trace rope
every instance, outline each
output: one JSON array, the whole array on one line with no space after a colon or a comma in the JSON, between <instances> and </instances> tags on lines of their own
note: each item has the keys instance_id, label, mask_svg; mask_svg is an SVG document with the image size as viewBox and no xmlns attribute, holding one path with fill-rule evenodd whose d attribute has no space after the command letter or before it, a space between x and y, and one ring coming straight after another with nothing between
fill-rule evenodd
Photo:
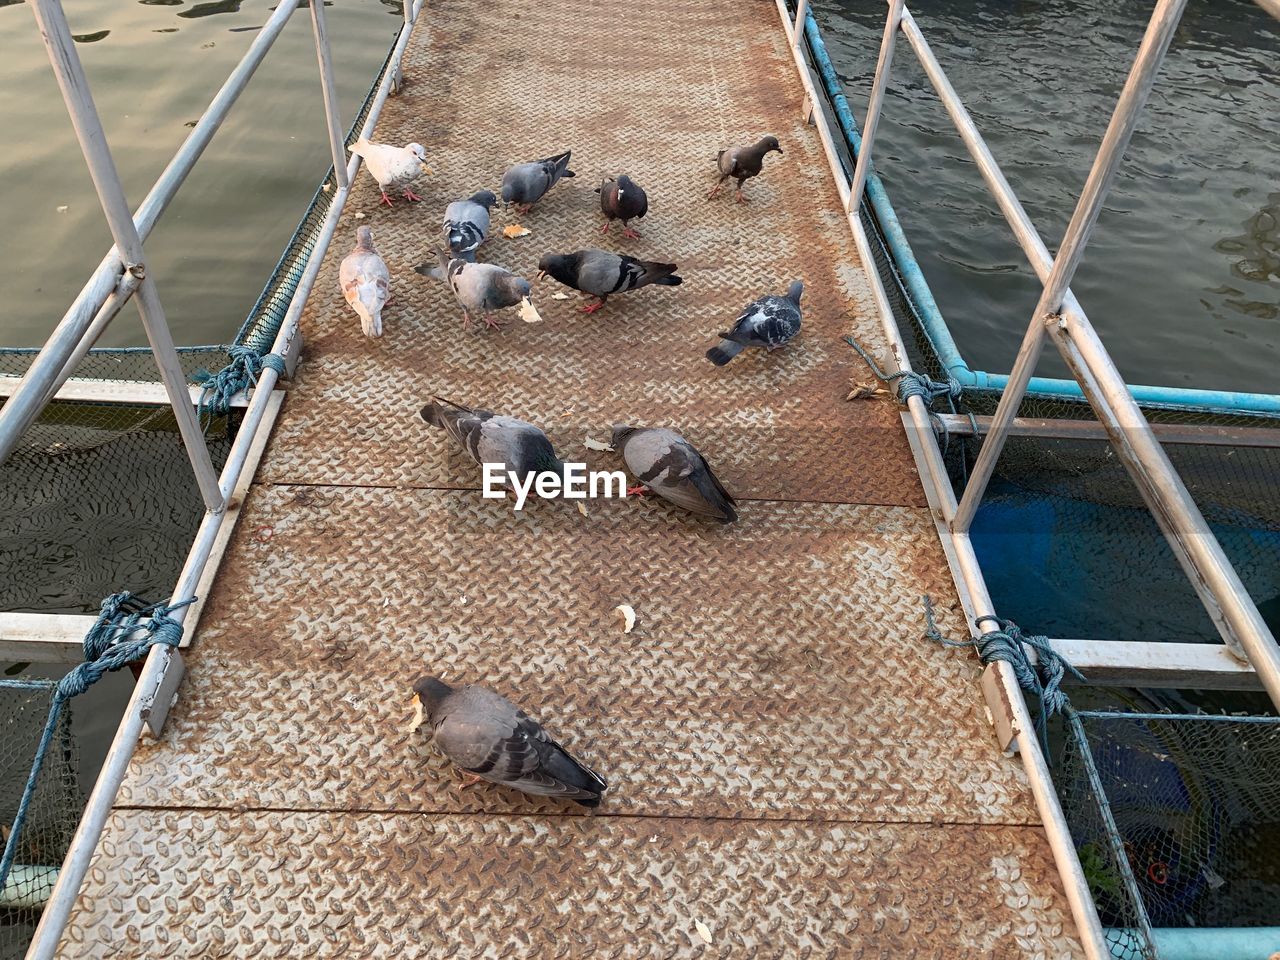
<instances>
[{"instance_id":1,"label":"rope","mask_svg":"<svg viewBox=\"0 0 1280 960\"><path fill-rule=\"evenodd\" d=\"M985 620L997 624L997 629L984 632L980 637L962 641L950 640L943 636L937 627L931 599L926 595L923 599L926 624L925 638L947 647L959 648L968 647L975 648L983 664L999 660L1009 663L1022 690L1037 697L1039 707L1035 727L1045 754L1048 759L1047 720L1069 706L1069 697L1060 689L1068 671L1078 680L1085 681L1084 676L1054 650L1047 637L1038 635L1027 636L1011 621L992 615L977 618L974 625L980 627ZM1027 648L1037 651L1037 661L1032 665Z\"/></svg>"},{"instance_id":2,"label":"rope","mask_svg":"<svg viewBox=\"0 0 1280 960\"><path fill-rule=\"evenodd\" d=\"M250 347L238 344L227 347L231 361L215 374L202 370L195 372L194 379L203 386L199 407L200 416L206 423L215 417L224 416L229 412L233 398L240 392L256 386L263 369L268 368L281 375L285 374L285 360L277 354L271 353L261 355Z\"/></svg>"},{"instance_id":3,"label":"rope","mask_svg":"<svg viewBox=\"0 0 1280 960\"><path fill-rule=\"evenodd\" d=\"M106 674L142 657L154 644L177 647L183 634L182 625L169 614L193 602L195 598L173 605L158 604L146 605L126 591L108 597L102 602L99 616L83 641L84 662L77 665L58 683L54 691L48 715L0 862L0 890L4 890L16 855L22 830L44 761L66 701L83 693Z\"/></svg>"},{"instance_id":4,"label":"rope","mask_svg":"<svg viewBox=\"0 0 1280 960\"><path fill-rule=\"evenodd\" d=\"M946 381L936 381L919 372L908 370L900 370L892 374L885 374L866 350L851 337L846 337L845 341L854 349L868 366L876 378L887 385L896 383L899 402L905 405L913 397L919 396L924 399L927 406L931 406L937 399L948 398L953 413L955 411L954 403L961 397L962 385L955 378L948 376Z\"/></svg>"}]
</instances>

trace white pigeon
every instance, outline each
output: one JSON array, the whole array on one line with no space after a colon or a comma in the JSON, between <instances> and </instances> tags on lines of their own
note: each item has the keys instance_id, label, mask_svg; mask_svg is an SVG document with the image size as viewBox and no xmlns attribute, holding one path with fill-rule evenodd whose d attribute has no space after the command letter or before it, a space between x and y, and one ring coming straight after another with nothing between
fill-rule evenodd
<instances>
[{"instance_id":1,"label":"white pigeon","mask_svg":"<svg viewBox=\"0 0 1280 960\"><path fill-rule=\"evenodd\" d=\"M383 332L381 312L388 299L390 274L386 264L374 249L371 229L367 226L360 226L357 230L357 243L341 263L339 275L341 288L345 298L359 316L364 334L371 337L381 337Z\"/></svg>"},{"instance_id":2,"label":"white pigeon","mask_svg":"<svg viewBox=\"0 0 1280 960\"><path fill-rule=\"evenodd\" d=\"M362 157L370 173L378 183L381 191L381 202L391 207L392 202L387 190L400 191L406 200L413 201L423 200L411 188L423 173L432 174L432 170L426 165L424 148L421 144L411 143L401 147L380 143L374 143L362 137L349 147L352 154Z\"/></svg>"}]
</instances>

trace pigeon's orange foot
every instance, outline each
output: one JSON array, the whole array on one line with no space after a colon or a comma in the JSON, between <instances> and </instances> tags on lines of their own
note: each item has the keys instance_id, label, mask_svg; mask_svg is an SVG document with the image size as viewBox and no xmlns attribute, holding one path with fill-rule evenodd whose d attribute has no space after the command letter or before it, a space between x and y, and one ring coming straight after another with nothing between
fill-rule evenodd
<instances>
[{"instance_id":1,"label":"pigeon's orange foot","mask_svg":"<svg viewBox=\"0 0 1280 960\"><path fill-rule=\"evenodd\" d=\"M404 189L403 194L405 199L411 202L418 202L424 199L422 196L416 194L410 189Z\"/></svg>"},{"instance_id":2,"label":"pigeon's orange foot","mask_svg":"<svg viewBox=\"0 0 1280 960\"><path fill-rule=\"evenodd\" d=\"M626 496L637 496L641 497L646 496L649 492L648 488L642 485L626 488Z\"/></svg>"},{"instance_id":3,"label":"pigeon's orange foot","mask_svg":"<svg viewBox=\"0 0 1280 960\"><path fill-rule=\"evenodd\" d=\"M641 235L634 229L626 226L623 231L623 237L630 239L640 239Z\"/></svg>"},{"instance_id":4,"label":"pigeon's orange foot","mask_svg":"<svg viewBox=\"0 0 1280 960\"><path fill-rule=\"evenodd\" d=\"M707 194L707 199L712 199L720 195L722 191L722 184L718 184Z\"/></svg>"},{"instance_id":5,"label":"pigeon's orange foot","mask_svg":"<svg viewBox=\"0 0 1280 960\"><path fill-rule=\"evenodd\" d=\"M739 188L736 193L736 199L738 203L744 203L749 202L742 192L741 188Z\"/></svg>"},{"instance_id":6,"label":"pigeon's orange foot","mask_svg":"<svg viewBox=\"0 0 1280 960\"><path fill-rule=\"evenodd\" d=\"M483 782L483 777L458 769L461 776L461 782L458 787L459 791L464 790L478 783Z\"/></svg>"},{"instance_id":7,"label":"pigeon's orange foot","mask_svg":"<svg viewBox=\"0 0 1280 960\"><path fill-rule=\"evenodd\" d=\"M387 194L385 190L382 190L380 204L384 204L389 207L393 206L393 202L389 195Z\"/></svg>"},{"instance_id":8,"label":"pigeon's orange foot","mask_svg":"<svg viewBox=\"0 0 1280 960\"><path fill-rule=\"evenodd\" d=\"M492 329L501 329L505 322L497 319L490 313L484 313L483 320L487 328Z\"/></svg>"},{"instance_id":9,"label":"pigeon's orange foot","mask_svg":"<svg viewBox=\"0 0 1280 960\"><path fill-rule=\"evenodd\" d=\"M471 319L468 311L464 310L463 315L463 330L465 331L469 329L471 323Z\"/></svg>"},{"instance_id":10,"label":"pigeon's orange foot","mask_svg":"<svg viewBox=\"0 0 1280 960\"><path fill-rule=\"evenodd\" d=\"M609 232L611 225L611 221L606 220L606 221L600 228L599 233L603 234L607 234ZM625 230L624 233L625 236Z\"/></svg>"},{"instance_id":11,"label":"pigeon's orange foot","mask_svg":"<svg viewBox=\"0 0 1280 960\"><path fill-rule=\"evenodd\" d=\"M598 311L604 306L605 302L602 298L596 302L588 305L582 308L582 313L590 314Z\"/></svg>"}]
</instances>

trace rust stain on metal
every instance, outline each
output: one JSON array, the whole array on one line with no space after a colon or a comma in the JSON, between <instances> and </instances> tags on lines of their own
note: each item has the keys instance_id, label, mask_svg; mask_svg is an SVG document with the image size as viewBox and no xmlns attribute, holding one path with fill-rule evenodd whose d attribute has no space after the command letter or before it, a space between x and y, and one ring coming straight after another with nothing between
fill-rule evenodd
<instances>
[{"instance_id":1,"label":"rust stain on metal","mask_svg":"<svg viewBox=\"0 0 1280 960\"><path fill-rule=\"evenodd\" d=\"M141 744L62 945L64 957L749 957L1078 956L1071 924L1019 763L1000 755L986 728L975 661L919 640L922 594L938 598L942 630L960 636L965 629L894 404L843 401L861 364L841 339L851 333L876 354L888 349L816 137L800 118L801 91L772 2L633 0L624 36L613 8L548 0L459 0L426 8L404 65L416 81L386 107L376 139L423 142L437 174L422 187L427 203L386 209L363 171L303 321L308 349L188 656L189 676L160 741ZM565 503L532 502L522 513L478 495L478 470L416 416L432 393L485 405L541 423L566 458L615 470L617 455L584 447L618 421L675 425L696 443L742 502L741 521L724 528L654 501L595 501L586 519ZM480 256L532 277L538 253L598 246L679 263L685 284L624 295L588 318L548 280L534 295L545 322L463 333L451 294L411 269L431 256L445 203L497 184L507 164L570 148L577 173L521 219L534 233L519 244L495 238ZM411 680L429 670L489 684L528 704L560 739L611 780L605 804L593 815L486 786L462 792L423 731L407 732ZM749 299L805 279L805 330L786 350L713 368L703 355ZM382 340L364 339L337 290L336 267L357 224L369 224L395 279ZM625 170L646 187L652 204L639 241L601 240L595 187L602 174ZM750 203L706 202L717 150L768 133L785 145L747 189ZM615 609L622 602L638 611L637 629L623 635Z\"/></svg>"},{"instance_id":2,"label":"rust stain on metal","mask_svg":"<svg viewBox=\"0 0 1280 960\"><path fill-rule=\"evenodd\" d=\"M661 958L695 956L782 958L978 957L1011 960L1071 957L1079 952L1063 905L1042 893L1054 887L1053 865L1034 828L728 822L631 818L511 818L390 815L128 811L114 813L87 892L63 945L62 957L125 960L202 957L412 958L443 957ZM714 947L703 944L690 917L714 929Z\"/></svg>"}]
</instances>

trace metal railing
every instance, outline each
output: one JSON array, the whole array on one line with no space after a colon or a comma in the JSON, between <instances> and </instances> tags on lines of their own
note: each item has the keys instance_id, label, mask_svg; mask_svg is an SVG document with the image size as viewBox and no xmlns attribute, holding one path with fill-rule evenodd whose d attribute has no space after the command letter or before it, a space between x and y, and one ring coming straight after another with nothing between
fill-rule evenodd
<instances>
[{"instance_id":1,"label":"metal railing","mask_svg":"<svg viewBox=\"0 0 1280 960\"><path fill-rule=\"evenodd\" d=\"M26 429L34 422L127 301L136 295L143 323L206 508L169 603L176 606L194 597L227 518L227 506L261 433L279 409L278 371L265 366L247 403L244 418L220 475L213 467L144 250L145 241L298 5L281 2L235 67L135 213L131 215L60 0L30 1L114 242L0 412L0 464L13 452ZM27 954L37 960L54 956L111 807L144 726L158 733L174 700L183 669L181 653L175 648L156 646L149 651ZM299 338L298 322L346 202L361 159L347 156L340 121L323 3L309 3L334 172L334 197L301 277L270 352L289 357ZM424 0L405 0L403 22L360 135L370 136L388 96L399 83L399 66ZM182 606L171 614L181 624L191 608Z\"/></svg>"},{"instance_id":2,"label":"metal railing","mask_svg":"<svg viewBox=\"0 0 1280 960\"><path fill-rule=\"evenodd\" d=\"M907 38L1043 286L1011 376L962 499L957 502L925 399L914 395L907 400L913 443L925 465L924 479L967 610L979 624L996 613L969 535L970 525L1029 382L1046 336L1054 341L1233 655L1250 662L1275 703L1280 704L1280 650L1069 287L1184 7L1185 0L1158 1L1056 258L1050 254L902 0L889 0L887 19L859 144L852 133L844 139L856 160L850 173L821 106L806 57L806 35L818 36L808 0L799 0L793 20L785 0L775 0L808 98L805 111L817 128L861 259L865 265L898 371L913 369L892 308L874 263L876 258L858 209L871 171L871 159L899 32ZM1003 746L1019 749L1085 952L1093 960L1108 958L1110 951L1022 693L1009 665L998 660L987 667L982 686ZM1267 9L1277 14L1276 0L1258 0ZM851 114L841 124L851 128Z\"/></svg>"}]
</instances>

